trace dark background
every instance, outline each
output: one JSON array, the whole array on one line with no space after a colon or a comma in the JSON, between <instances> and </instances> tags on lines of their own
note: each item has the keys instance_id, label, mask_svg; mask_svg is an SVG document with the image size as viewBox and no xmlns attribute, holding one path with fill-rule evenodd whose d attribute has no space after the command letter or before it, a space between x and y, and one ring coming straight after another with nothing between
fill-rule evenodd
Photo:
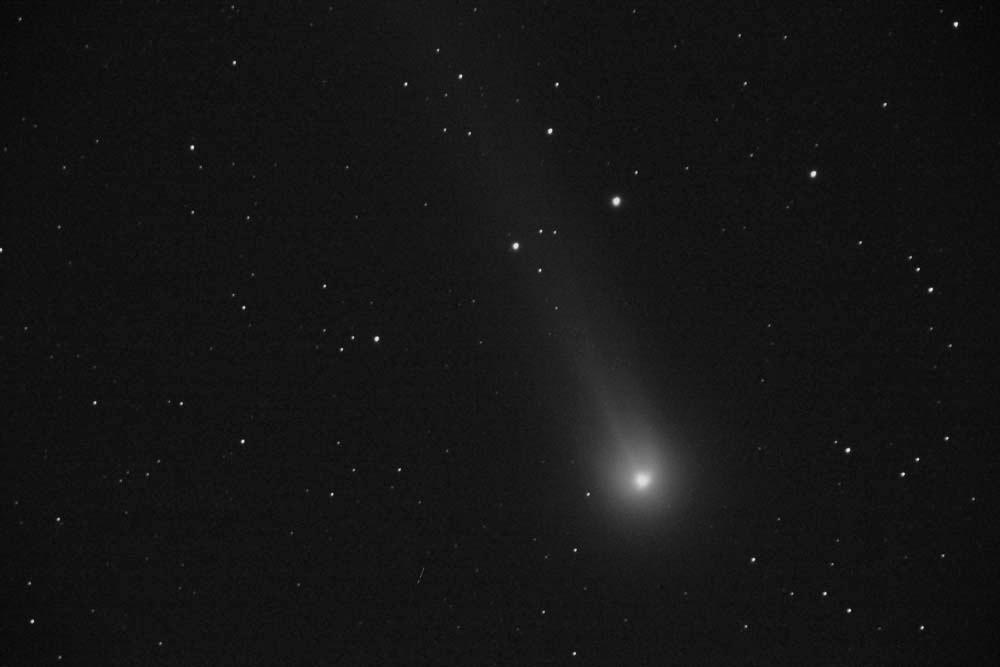
<instances>
[{"instance_id":1,"label":"dark background","mask_svg":"<svg viewBox=\"0 0 1000 667\"><path fill-rule=\"evenodd\" d=\"M8 3L3 6L0 256L4 406L1 664L269 665L274 664L994 664L991 587L996 584L994 393L994 247L998 137L995 66L987 54L998 24L987 4L837 3L275 3L271 5L148 3ZM685 501L614 530L616 497L600 492L601 415L592 397L627 376L689 459Z\"/></svg>"}]
</instances>

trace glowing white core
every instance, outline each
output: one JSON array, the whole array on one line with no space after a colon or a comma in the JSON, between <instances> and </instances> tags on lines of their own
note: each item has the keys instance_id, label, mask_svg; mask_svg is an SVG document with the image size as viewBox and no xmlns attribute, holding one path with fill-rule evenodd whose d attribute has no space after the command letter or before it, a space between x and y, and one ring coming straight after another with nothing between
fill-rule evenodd
<instances>
[{"instance_id":1,"label":"glowing white core","mask_svg":"<svg viewBox=\"0 0 1000 667\"><path fill-rule=\"evenodd\" d=\"M647 472L641 471L636 473L634 477L634 482L636 487L641 490L647 488L651 482L651 475Z\"/></svg>"}]
</instances>

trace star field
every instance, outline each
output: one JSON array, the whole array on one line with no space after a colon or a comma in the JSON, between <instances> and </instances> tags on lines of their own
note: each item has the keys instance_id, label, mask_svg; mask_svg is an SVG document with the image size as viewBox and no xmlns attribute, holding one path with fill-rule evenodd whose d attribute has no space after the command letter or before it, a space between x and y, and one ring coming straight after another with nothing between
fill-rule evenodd
<instances>
[{"instance_id":1,"label":"star field","mask_svg":"<svg viewBox=\"0 0 1000 667\"><path fill-rule=\"evenodd\" d=\"M992 296L998 127L989 44L997 24L985 6L884 4L878 6L564 3L333 3L177 5L146 3L86 7L15 3L4 8L0 273L4 287L4 586L0 665L992 664L996 659L990 590L995 571Z\"/></svg>"}]
</instances>

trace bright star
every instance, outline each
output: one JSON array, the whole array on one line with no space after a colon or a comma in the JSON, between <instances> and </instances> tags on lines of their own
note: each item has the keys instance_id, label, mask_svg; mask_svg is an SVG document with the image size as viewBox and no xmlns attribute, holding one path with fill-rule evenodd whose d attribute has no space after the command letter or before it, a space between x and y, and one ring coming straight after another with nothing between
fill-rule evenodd
<instances>
[{"instance_id":1,"label":"bright star","mask_svg":"<svg viewBox=\"0 0 1000 667\"><path fill-rule=\"evenodd\" d=\"M621 205L622 201L621 197L616 195L612 197L611 202L612 206L617 208Z\"/></svg>"}]
</instances>

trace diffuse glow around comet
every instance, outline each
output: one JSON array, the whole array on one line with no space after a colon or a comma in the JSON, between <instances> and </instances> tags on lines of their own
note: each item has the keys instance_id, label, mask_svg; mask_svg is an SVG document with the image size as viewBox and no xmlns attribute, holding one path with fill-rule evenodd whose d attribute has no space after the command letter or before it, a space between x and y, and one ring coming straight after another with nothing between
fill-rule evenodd
<instances>
[{"instance_id":1,"label":"diffuse glow around comet","mask_svg":"<svg viewBox=\"0 0 1000 667\"><path fill-rule=\"evenodd\" d=\"M683 408L672 401L656 380L641 380L635 367L643 360L629 356L627 366L588 360L584 383L596 408L591 414L591 432L580 437L581 458L586 461L588 478L594 485L592 509L601 520L598 525L614 538L608 546L613 549L615 544L627 545L633 537L667 535L688 510L695 486L692 445L676 421L676 412Z\"/></svg>"},{"instance_id":2,"label":"diffuse glow around comet","mask_svg":"<svg viewBox=\"0 0 1000 667\"><path fill-rule=\"evenodd\" d=\"M636 326L609 300L603 297L615 277L599 258L601 249L568 232L555 239L546 233L544 245L511 241L510 247L525 263L526 271L544 261L552 269L545 272L546 280L532 279L543 326L557 335L570 374L570 394L577 394L581 416L573 428L573 450L566 454L584 464L578 481L586 487L589 510L597 513L611 531L626 535L659 533L670 520L674 510L686 500L692 479L688 472L689 448L674 426L678 406L671 406L656 369L645 367L643 350L628 342L636 340ZM556 225L542 223L538 228L548 229Z\"/></svg>"}]
</instances>

